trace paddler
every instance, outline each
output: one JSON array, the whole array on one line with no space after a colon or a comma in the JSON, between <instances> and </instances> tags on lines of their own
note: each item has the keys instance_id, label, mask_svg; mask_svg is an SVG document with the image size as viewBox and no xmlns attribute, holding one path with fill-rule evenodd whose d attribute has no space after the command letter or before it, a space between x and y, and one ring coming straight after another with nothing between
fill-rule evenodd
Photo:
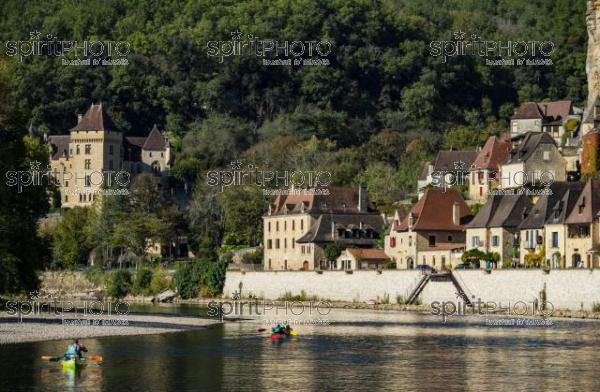
<instances>
[{"instance_id":1,"label":"paddler","mask_svg":"<svg viewBox=\"0 0 600 392\"><path fill-rule=\"evenodd\" d=\"M282 326L278 323L275 327L272 328L272 332L275 334L282 334L283 330Z\"/></svg>"},{"instance_id":2,"label":"paddler","mask_svg":"<svg viewBox=\"0 0 600 392\"><path fill-rule=\"evenodd\" d=\"M82 357L83 353L89 351L84 346L79 343L78 339L76 339L68 346L67 351L64 356L68 359L72 358L73 356L77 356L80 358Z\"/></svg>"}]
</instances>

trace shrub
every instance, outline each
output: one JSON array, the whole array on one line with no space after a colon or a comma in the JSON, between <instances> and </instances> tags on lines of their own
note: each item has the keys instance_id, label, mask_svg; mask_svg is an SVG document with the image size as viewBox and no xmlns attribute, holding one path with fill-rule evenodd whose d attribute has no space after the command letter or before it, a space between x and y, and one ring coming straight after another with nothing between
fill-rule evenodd
<instances>
[{"instance_id":1,"label":"shrub","mask_svg":"<svg viewBox=\"0 0 600 392\"><path fill-rule=\"evenodd\" d=\"M381 304L389 304L390 302L389 294L388 293L384 293L383 297L381 301Z\"/></svg>"},{"instance_id":2,"label":"shrub","mask_svg":"<svg viewBox=\"0 0 600 392\"><path fill-rule=\"evenodd\" d=\"M154 270L150 284L150 293L155 295L171 287L171 280L166 272L163 268L159 267Z\"/></svg>"},{"instance_id":3,"label":"shrub","mask_svg":"<svg viewBox=\"0 0 600 392\"><path fill-rule=\"evenodd\" d=\"M130 292L131 288L131 273L126 270L118 270L111 273L108 284L107 290L109 296L117 298L121 298L125 296Z\"/></svg>"},{"instance_id":4,"label":"shrub","mask_svg":"<svg viewBox=\"0 0 600 392\"><path fill-rule=\"evenodd\" d=\"M600 303L594 302L592 306L592 311L595 313L600 313Z\"/></svg>"},{"instance_id":5,"label":"shrub","mask_svg":"<svg viewBox=\"0 0 600 392\"><path fill-rule=\"evenodd\" d=\"M102 286L104 282L105 276L104 272L99 268L94 266L90 268L85 271L85 276L87 280L97 286Z\"/></svg>"},{"instance_id":6,"label":"shrub","mask_svg":"<svg viewBox=\"0 0 600 392\"><path fill-rule=\"evenodd\" d=\"M200 293L199 289L204 286L208 288L202 293L212 293L213 296L222 293L225 277L225 273L228 263L220 261L200 260L191 262L181 262L177 264L174 279L175 286L179 294L183 299L196 297Z\"/></svg>"},{"instance_id":7,"label":"shrub","mask_svg":"<svg viewBox=\"0 0 600 392\"><path fill-rule=\"evenodd\" d=\"M132 292L137 295L146 295L150 294L150 288L151 282L153 278L153 273L151 269L145 268L141 268L136 272L133 284L133 288Z\"/></svg>"},{"instance_id":8,"label":"shrub","mask_svg":"<svg viewBox=\"0 0 600 392\"><path fill-rule=\"evenodd\" d=\"M293 295L290 291L286 291L283 295L278 298L279 301L311 301L309 300L315 301L319 300L318 296L314 295L310 296L306 294L305 290L301 290L300 294L296 295Z\"/></svg>"},{"instance_id":9,"label":"shrub","mask_svg":"<svg viewBox=\"0 0 600 392\"><path fill-rule=\"evenodd\" d=\"M405 298L401 295L397 295L396 298L396 303L399 304L405 304L406 302Z\"/></svg>"}]
</instances>

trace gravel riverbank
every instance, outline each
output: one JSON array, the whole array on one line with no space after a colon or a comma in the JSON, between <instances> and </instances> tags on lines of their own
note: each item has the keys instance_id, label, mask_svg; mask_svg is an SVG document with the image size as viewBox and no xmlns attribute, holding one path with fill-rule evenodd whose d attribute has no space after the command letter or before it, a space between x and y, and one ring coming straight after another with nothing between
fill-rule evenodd
<instances>
[{"instance_id":1,"label":"gravel riverbank","mask_svg":"<svg viewBox=\"0 0 600 392\"><path fill-rule=\"evenodd\" d=\"M131 314L120 316L65 315L64 317L47 314L27 316L20 318L16 316L8 316L0 317L0 345L27 342L110 336L157 334L196 329L202 329L221 323L217 320L190 316L156 315L137 315Z\"/></svg>"}]
</instances>

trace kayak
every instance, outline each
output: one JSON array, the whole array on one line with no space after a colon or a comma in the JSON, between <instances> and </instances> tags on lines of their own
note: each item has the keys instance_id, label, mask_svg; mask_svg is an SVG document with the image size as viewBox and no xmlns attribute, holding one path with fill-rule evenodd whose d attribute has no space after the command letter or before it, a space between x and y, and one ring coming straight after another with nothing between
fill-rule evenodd
<instances>
[{"instance_id":1,"label":"kayak","mask_svg":"<svg viewBox=\"0 0 600 392\"><path fill-rule=\"evenodd\" d=\"M86 359L80 359L76 357L73 357L69 359L62 359L61 362L62 368L66 370L74 370L79 369L85 366L86 365L85 360Z\"/></svg>"},{"instance_id":2,"label":"kayak","mask_svg":"<svg viewBox=\"0 0 600 392\"><path fill-rule=\"evenodd\" d=\"M276 341L282 340L290 337L290 335L283 334L277 333L273 333L271 336L271 340Z\"/></svg>"}]
</instances>

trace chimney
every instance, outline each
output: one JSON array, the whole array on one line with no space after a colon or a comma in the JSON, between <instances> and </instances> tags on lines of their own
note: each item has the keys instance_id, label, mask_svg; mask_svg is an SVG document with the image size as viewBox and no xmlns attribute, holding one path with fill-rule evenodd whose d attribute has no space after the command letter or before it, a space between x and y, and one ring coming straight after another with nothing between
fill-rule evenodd
<instances>
[{"instance_id":1,"label":"chimney","mask_svg":"<svg viewBox=\"0 0 600 392\"><path fill-rule=\"evenodd\" d=\"M548 106L547 104L544 104L544 116L547 116L547 112Z\"/></svg>"},{"instance_id":2,"label":"chimney","mask_svg":"<svg viewBox=\"0 0 600 392\"><path fill-rule=\"evenodd\" d=\"M408 217L408 225L409 231L411 230L414 224L414 216L412 212L409 212Z\"/></svg>"},{"instance_id":3,"label":"chimney","mask_svg":"<svg viewBox=\"0 0 600 392\"><path fill-rule=\"evenodd\" d=\"M454 225L460 225L460 205L458 202L454 202L452 209L452 217Z\"/></svg>"},{"instance_id":4,"label":"chimney","mask_svg":"<svg viewBox=\"0 0 600 392\"><path fill-rule=\"evenodd\" d=\"M358 211L361 212L367 212L367 199L368 197L366 184L362 183L359 185L358 202Z\"/></svg>"},{"instance_id":5,"label":"chimney","mask_svg":"<svg viewBox=\"0 0 600 392\"><path fill-rule=\"evenodd\" d=\"M82 120L83 116L80 112L77 116L78 119L77 123L79 124Z\"/></svg>"}]
</instances>

